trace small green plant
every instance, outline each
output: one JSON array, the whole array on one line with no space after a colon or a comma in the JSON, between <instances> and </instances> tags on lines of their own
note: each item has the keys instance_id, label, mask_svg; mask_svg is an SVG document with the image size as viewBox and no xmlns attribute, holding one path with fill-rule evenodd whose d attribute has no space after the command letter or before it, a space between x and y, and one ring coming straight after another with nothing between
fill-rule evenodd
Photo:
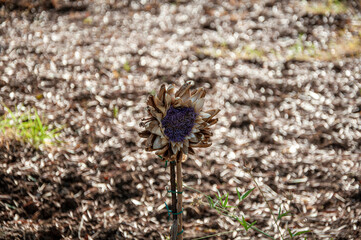
<instances>
[{"instance_id":1,"label":"small green plant","mask_svg":"<svg viewBox=\"0 0 361 240\"><path fill-rule=\"evenodd\" d=\"M287 231L288 230L291 240L292 239L297 236L299 236L305 233L311 232L309 230L303 231L298 231L300 232L295 231L293 234L292 232L288 227Z\"/></svg>"},{"instance_id":2,"label":"small green plant","mask_svg":"<svg viewBox=\"0 0 361 240\"><path fill-rule=\"evenodd\" d=\"M156 91L154 88L153 90L149 92L150 95L155 96L157 92Z\"/></svg>"},{"instance_id":3,"label":"small green plant","mask_svg":"<svg viewBox=\"0 0 361 240\"><path fill-rule=\"evenodd\" d=\"M229 204L229 192L222 195L219 191L215 196L215 199L208 195L198 190L188 186L184 185L185 188L196 192L200 194L207 199L209 206L214 209L220 214L230 218L236 221L247 231L251 229L261 234L270 239L276 239L276 238L256 227L256 221L248 222L243 215L238 216L229 210L232 209L237 209L237 206L233 206ZM288 227L287 230L290 238L287 238L281 230L279 223L279 221L290 213L289 211L282 212L282 206L280 206L278 213L277 218L272 214L272 210L268 200L266 199L262 190L259 186L255 179L250 171L246 170L246 171L250 176L256 186L248 190L243 194L236 188L237 195L240 202L247 198L253 191L256 187L260 192L262 197L266 202L271 213L272 217L280 235L280 239L293 239L297 236L310 232L309 230L301 231L293 231ZM227 234L242 231L242 228L230 231L222 232L194 239L192 240L199 240Z\"/></svg>"},{"instance_id":4,"label":"small green plant","mask_svg":"<svg viewBox=\"0 0 361 240\"><path fill-rule=\"evenodd\" d=\"M222 41L220 44L221 47L224 48L229 48L228 45L226 41Z\"/></svg>"},{"instance_id":5,"label":"small green plant","mask_svg":"<svg viewBox=\"0 0 361 240\"><path fill-rule=\"evenodd\" d=\"M2 134L8 138L14 138L31 144L37 148L41 145L52 145L59 134L60 128L53 128L52 130L50 126L43 123L40 117L35 109L25 112L21 112L17 109L13 113L9 108L5 106L4 107L7 112L6 114L0 117L0 135Z\"/></svg>"},{"instance_id":6,"label":"small green plant","mask_svg":"<svg viewBox=\"0 0 361 240\"><path fill-rule=\"evenodd\" d=\"M281 205L278 213L277 220L277 221L281 219L282 217L287 216L290 212L291 211L287 211L283 213L281 213L282 209L282 205Z\"/></svg>"},{"instance_id":7,"label":"small green plant","mask_svg":"<svg viewBox=\"0 0 361 240\"><path fill-rule=\"evenodd\" d=\"M265 54L264 50L260 49L261 48L256 48L249 45L245 45L242 50L243 50L243 53L240 55L242 55L244 59L261 59Z\"/></svg>"},{"instance_id":8,"label":"small green plant","mask_svg":"<svg viewBox=\"0 0 361 240\"><path fill-rule=\"evenodd\" d=\"M118 118L119 112L119 107L118 106L114 106L113 109L113 116L114 118Z\"/></svg>"},{"instance_id":9,"label":"small green plant","mask_svg":"<svg viewBox=\"0 0 361 240\"><path fill-rule=\"evenodd\" d=\"M303 34L299 34L299 36L295 44L290 47L289 48L289 53L290 53L288 57L290 59L307 60L312 59L318 56L320 51L317 51L317 49L313 43L312 42L304 41L303 36Z\"/></svg>"},{"instance_id":10,"label":"small green plant","mask_svg":"<svg viewBox=\"0 0 361 240\"><path fill-rule=\"evenodd\" d=\"M83 21L84 25L85 24L91 25L93 22L93 21L92 17L88 16L89 17L86 17Z\"/></svg>"},{"instance_id":11,"label":"small green plant","mask_svg":"<svg viewBox=\"0 0 361 240\"><path fill-rule=\"evenodd\" d=\"M130 72L131 68L128 61L127 61L123 64L123 68L126 72Z\"/></svg>"}]
</instances>

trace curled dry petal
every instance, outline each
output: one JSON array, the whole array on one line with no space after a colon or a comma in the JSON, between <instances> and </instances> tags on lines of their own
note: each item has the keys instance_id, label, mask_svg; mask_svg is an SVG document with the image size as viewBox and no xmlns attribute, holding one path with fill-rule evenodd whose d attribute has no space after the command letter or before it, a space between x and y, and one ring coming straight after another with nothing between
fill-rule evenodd
<instances>
[{"instance_id":1,"label":"curled dry petal","mask_svg":"<svg viewBox=\"0 0 361 240\"><path fill-rule=\"evenodd\" d=\"M200 97L203 98L205 97L206 93L206 92L203 88L203 91Z\"/></svg>"},{"instance_id":2,"label":"curled dry petal","mask_svg":"<svg viewBox=\"0 0 361 240\"><path fill-rule=\"evenodd\" d=\"M175 99L172 104L173 107L176 108L181 107L183 103L182 99L180 98L175 98Z\"/></svg>"},{"instance_id":3,"label":"curled dry petal","mask_svg":"<svg viewBox=\"0 0 361 240\"><path fill-rule=\"evenodd\" d=\"M211 114L205 112L201 112L199 115L203 120L206 119L210 118L211 116Z\"/></svg>"},{"instance_id":4,"label":"curled dry petal","mask_svg":"<svg viewBox=\"0 0 361 240\"><path fill-rule=\"evenodd\" d=\"M183 94L179 96L184 102L188 101L191 95L190 96L190 91L188 88Z\"/></svg>"},{"instance_id":5,"label":"curled dry petal","mask_svg":"<svg viewBox=\"0 0 361 240\"><path fill-rule=\"evenodd\" d=\"M164 105L163 102L164 101L162 101L156 96L157 97L153 97L156 108L160 109L159 108L159 106L163 106Z\"/></svg>"},{"instance_id":6,"label":"curled dry petal","mask_svg":"<svg viewBox=\"0 0 361 240\"><path fill-rule=\"evenodd\" d=\"M161 129L159 125L154 126L151 130L151 134L152 133L156 135L161 136L163 135Z\"/></svg>"},{"instance_id":7,"label":"curled dry petal","mask_svg":"<svg viewBox=\"0 0 361 240\"><path fill-rule=\"evenodd\" d=\"M202 88L198 88L196 92L195 91L193 95L192 93L191 100L192 102L196 102L201 96L202 94L205 90Z\"/></svg>"},{"instance_id":8,"label":"curled dry petal","mask_svg":"<svg viewBox=\"0 0 361 240\"><path fill-rule=\"evenodd\" d=\"M191 147L188 148L188 153L192 155L196 154L195 153L194 149Z\"/></svg>"},{"instance_id":9,"label":"curled dry petal","mask_svg":"<svg viewBox=\"0 0 361 240\"><path fill-rule=\"evenodd\" d=\"M192 147L205 148L206 148L212 145L212 143L207 143L199 142L201 143L193 144L191 142L190 146Z\"/></svg>"},{"instance_id":10,"label":"curled dry petal","mask_svg":"<svg viewBox=\"0 0 361 240\"><path fill-rule=\"evenodd\" d=\"M199 113L202 108L204 104L205 100L204 98L200 98L202 99L198 99L195 103L194 109L196 113Z\"/></svg>"},{"instance_id":11,"label":"curled dry petal","mask_svg":"<svg viewBox=\"0 0 361 240\"><path fill-rule=\"evenodd\" d=\"M177 146L176 145L172 143L171 146L172 151L175 155L177 152Z\"/></svg>"},{"instance_id":12,"label":"curled dry petal","mask_svg":"<svg viewBox=\"0 0 361 240\"><path fill-rule=\"evenodd\" d=\"M155 137L155 135L151 134L148 138L146 142L146 146L149 147L151 147L153 144Z\"/></svg>"},{"instance_id":13,"label":"curled dry petal","mask_svg":"<svg viewBox=\"0 0 361 240\"><path fill-rule=\"evenodd\" d=\"M175 89L173 84L170 84L167 89L167 93L170 95L173 95Z\"/></svg>"},{"instance_id":14,"label":"curled dry petal","mask_svg":"<svg viewBox=\"0 0 361 240\"><path fill-rule=\"evenodd\" d=\"M158 99L162 102L163 102L164 96L166 91L165 84L162 84L160 90L157 95Z\"/></svg>"},{"instance_id":15,"label":"curled dry petal","mask_svg":"<svg viewBox=\"0 0 361 240\"><path fill-rule=\"evenodd\" d=\"M215 115L219 113L220 109L212 109L214 110L209 110L204 113L206 113L210 114L210 117L207 119L210 119L214 117Z\"/></svg>"},{"instance_id":16,"label":"curled dry petal","mask_svg":"<svg viewBox=\"0 0 361 240\"><path fill-rule=\"evenodd\" d=\"M183 146L181 150L185 155L188 155L188 147Z\"/></svg>"},{"instance_id":17,"label":"curled dry petal","mask_svg":"<svg viewBox=\"0 0 361 240\"><path fill-rule=\"evenodd\" d=\"M183 95L186 91L190 89L190 88L193 84L193 82L192 81L188 81L183 85L182 85L180 89L175 93L175 97L179 97L183 96Z\"/></svg>"},{"instance_id":18,"label":"curled dry petal","mask_svg":"<svg viewBox=\"0 0 361 240\"><path fill-rule=\"evenodd\" d=\"M148 112L160 122L162 118L162 113L158 112L152 107L148 106Z\"/></svg>"},{"instance_id":19,"label":"curled dry petal","mask_svg":"<svg viewBox=\"0 0 361 240\"><path fill-rule=\"evenodd\" d=\"M196 117L195 123L197 123L199 125L204 122L204 121L198 113L197 119Z\"/></svg>"},{"instance_id":20,"label":"curled dry petal","mask_svg":"<svg viewBox=\"0 0 361 240\"><path fill-rule=\"evenodd\" d=\"M150 136L151 132L147 130L141 132L139 132L139 136L143 138L148 138Z\"/></svg>"},{"instance_id":21,"label":"curled dry petal","mask_svg":"<svg viewBox=\"0 0 361 240\"><path fill-rule=\"evenodd\" d=\"M192 105L192 101L190 100L186 100L188 101L183 101L183 105L186 107L191 107ZM196 111L195 110L195 112L196 112Z\"/></svg>"},{"instance_id":22,"label":"curled dry petal","mask_svg":"<svg viewBox=\"0 0 361 240\"><path fill-rule=\"evenodd\" d=\"M209 126L211 126L218 122L218 119L212 119L212 120L208 122Z\"/></svg>"},{"instance_id":23,"label":"curled dry petal","mask_svg":"<svg viewBox=\"0 0 361 240\"><path fill-rule=\"evenodd\" d=\"M165 94L164 105L166 109L169 109L172 99L171 95L167 93Z\"/></svg>"},{"instance_id":24,"label":"curled dry petal","mask_svg":"<svg viewBox=\"0 0 361 240\"><path fill-rule=\"evenodd\" d=\"M199 141L197 137L194 133L191 133L190 138L189 136L189 141L195 143Z\"/></svg>"},{"instance_id":25,"label":"curled dry petal","mask_svg":"<svg viewBox=\"0 0 361 240\"><path fill-rule=\"evenodd\" d=\"M157 136L154 141L153 145L153 149L157 149L155 150L163 148L166 144L168 142L164 142L161 137L162 136Z\"/></svg>"},{"instance_id":26,"label":"curled dry petal","mask_svg":"<svg viewBox=\"0 0 361 240\"><path fill-rule=\"evenodd\" d=\"M156 154L161 156L165 154L165 152L169 149L169 145L165 145L164 147L156 152Z\"/></svg>"},{"instance_id":27,"label":"curled dry petal","mask_svg":"<svg viewBox=\"0 0 361 240\"><path fill-rule=\"evenodd\" d=\"M152 107L155 108L156 107L155 104L154 100L154 96L150 95L147 100L147 105Z\"/></svg>"},{"instance_id":28,"label":"curled dry petal","mask_svg":"<svg viewBox=\"0 0 361 240\"><path fill-rule=\"evenodd\" d=\"M213 136L213 133L209 132L204 132L204 134L203 135L207 138L211 138L209 137Z\"/></svg>"}]
</instances>

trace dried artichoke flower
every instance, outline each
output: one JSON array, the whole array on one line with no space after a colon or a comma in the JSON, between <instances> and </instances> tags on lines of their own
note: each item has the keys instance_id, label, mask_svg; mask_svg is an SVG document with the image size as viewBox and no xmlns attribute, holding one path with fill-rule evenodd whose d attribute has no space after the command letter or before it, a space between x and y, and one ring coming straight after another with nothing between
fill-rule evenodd
<instances>
[{"instance_id":1,"label":"dried artichoke flower","mask_svg":"<svg viewBox=\"0 0 361 240\"><path fill-rule=\"evenodd\" d=\"M146 129L139 133L140 137L146 138L145 145L147 151L153 151L164 160L173 160L180 161L183 155L194 154L194 148L198 147L203 148L211 146L210 138L212 134L210 127L218 121L214 116L221 110L217 109L202 111L205 99L206 92L202 87L191 91L192 82L188 81L175 92L174 86L170 85L166 88L165 84L161 85L159 92L155 96L149 95L147 102L147 111L150 117L142 119L141 126Z\"/></svg>"}]
</instances>

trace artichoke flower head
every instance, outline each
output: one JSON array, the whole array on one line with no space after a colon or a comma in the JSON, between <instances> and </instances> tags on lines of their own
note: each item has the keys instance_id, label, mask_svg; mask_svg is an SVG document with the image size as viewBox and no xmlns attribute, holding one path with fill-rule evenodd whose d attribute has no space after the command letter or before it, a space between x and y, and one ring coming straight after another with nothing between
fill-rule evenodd
<instances>
[{"instance_id":1,"label":"artichoke flower head","mask_svg":"<svg viewBox=\"0 0 361 240\"><path fill-rule=\"evenodd\" d=\"M209 147L211 144L210 138L212 134L210 127L219 120L213 117L220 111L216 109L206 111L202 111L205 100L206 91L202 88L191 90L192 82L188 81L176 91L173 85L166 86L165 84L162 84L159 91L155 96L151 95L148 97L147 106L148 117L143 119L140 125L146 129L139 133L140 137L146 138L145 145L147 151L153 151L164 160L172 160L181 161L183 155L194 154L194 148L200 147L201 148Z\"/></svg>"}]
</instances>

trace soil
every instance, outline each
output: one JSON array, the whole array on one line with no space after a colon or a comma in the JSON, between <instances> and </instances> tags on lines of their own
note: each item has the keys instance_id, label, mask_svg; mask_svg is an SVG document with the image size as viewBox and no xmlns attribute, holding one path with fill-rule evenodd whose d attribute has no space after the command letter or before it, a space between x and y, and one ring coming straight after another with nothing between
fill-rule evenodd
<instances>
[{"instance_id":1,"label":"soil","mask_svg":"<svg viewBox=\"0 0 361 240\"><path fill-rule=\"evenodd\" d=\"M184 183L213 196L217 190L230 193L229 203L239 206L233 213L244 216L250 222L257 221L257 227L278 238L279 234L273 224L267 204L257 189L241 204L237 199L236 188L242 192L256 186L243 167L250 169L276 214L281 206L292 213L280 221L281 229L310 230L306 235L309 239L361 239L361 118L361 59L359 55L347 54L327 61L314 58L239 57L231 52L241 46L253 46L264 49L276 49L281 56L296 44L301 34L324 51L329 51L327 41L342 31L350 31L350 26L360 15L359 1L342 1L351 10L345 13L324 14L305 12L297 1L252 0L240 1L113 1L109 0L77 1L25 1L33 4L23 5L13 1L2 0L0 10L0 102L12 109L16 107L27 109L35 108L49 125L63 127L59 139L61 143L51 147L36 148L27 143L2 137L0 148L0 239L167 239L170 224L164 202L171 203L166 189L169 185L169 170L154 154L145 152L138 136L140 120L145 116L145 101L148 94L158 89L161 83L173 83L179 86L188 80L193 80L196 87L204 87L207 91L205 108L220 108L219 121L214 127L213 146L199 150L184 163ZM238 223L220 215L209 207L205 198L187 189L184 193L184 240L241 228ZM250 230L225 235L211 239L264 239L262 235ZM218 56L205 53L202 49L228 50L229 54ZM0 107L0 115L5 113L4 107Z\"/></svg>"}]
</instances>

